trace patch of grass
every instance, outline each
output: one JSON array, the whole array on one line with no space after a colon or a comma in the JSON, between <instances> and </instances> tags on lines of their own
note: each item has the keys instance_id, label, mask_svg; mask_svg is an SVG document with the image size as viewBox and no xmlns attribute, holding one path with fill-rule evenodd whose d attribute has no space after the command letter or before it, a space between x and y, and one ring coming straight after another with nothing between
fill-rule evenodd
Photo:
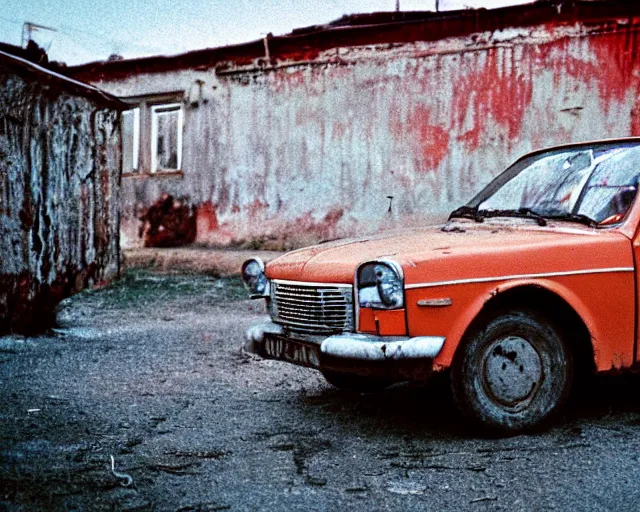
<instances>
[{"instance_id":1,"label":"patch of grass","mask_svg":"<svg viewBox=\"0 0 640 512\"><path fill-rule=\"evenodd\" d=\"M213 301L221 303L242 300L249 298L239 277L216 278L205 274L195 274L156 272L146 269L136 268L126 270L119 279L115 280L109 285L103 288L85 291L75 296L72 301L82 300L84 302L100 302L102 307L128 308L156 303L166 304L177 301L200 302L209 302Z\"/></svg>"}]
</instances>

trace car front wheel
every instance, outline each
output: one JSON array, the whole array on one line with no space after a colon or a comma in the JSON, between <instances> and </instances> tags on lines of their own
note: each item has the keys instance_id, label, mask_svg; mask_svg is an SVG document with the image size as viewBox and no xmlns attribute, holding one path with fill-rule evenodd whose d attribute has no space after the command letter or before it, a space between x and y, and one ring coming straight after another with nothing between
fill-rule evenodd
<instances>
[{"instance_id":1,"label":"car front wheel","mask_svg":"<svg viewBox=\"0 0 640 512\"><path fill-rule=\"evenodd\" d=\"M454 399L461 412L482 427L507 434L531 429L544 423L563 405L570 391L573 373L571 352L558 328L535 310L518 309L496 316L469 334L459 348L452 366L451 381Z\"/></svg>"}]
</instances>

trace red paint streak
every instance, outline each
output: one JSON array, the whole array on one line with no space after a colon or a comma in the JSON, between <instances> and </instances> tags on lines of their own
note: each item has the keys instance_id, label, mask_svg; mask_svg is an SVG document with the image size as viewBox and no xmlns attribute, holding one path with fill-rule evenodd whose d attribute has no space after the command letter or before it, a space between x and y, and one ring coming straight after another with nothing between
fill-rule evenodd
<instances>
[{"instance_id":1,"label":"red paint streak","mask_svg":"<svg viewBox=\"0 0 640 512\"><path fill-rule=\"evenodd\" d=\"M292 70L286 70L285 72L272 75L272 79L269 83L270 87L273 91L278 93L287 92L303 86L307 83L306 74L307 76L307 71L304 67L300 69Z\"/></svg>"},{"instance_id":2,"label":"red paint streak","mask_svg":"<svg viewBox=\"0 0 640 512\"><path fill-rule=\"evenodd\" d=\"M306 245L325 239L334 239L340 234L337 227L344 214L344 208L331 208L325 216L317 220L317 215L313 212L307 212L292 221L268 215L269 204L261 201L257 200L243 209L242 220L236 219L230 222L219 222L216 205L205 203L197 208L197 234L196 241L214 246L235 246L257 248L265 248L275 250L286 248L291 249L291 240L306 240Z\"/></svg>"},{"instance_id":3,"label":"red paint streak","mask_svg":"<svg viewBox=\"0 0 640 512\"><path fill-rule=\"evenodd\" d=\"M196 222L197 238L203 233L206 233L218 230L219 226L217 214L217 205L215 205L210 202L205 202L197 207L196 212Z\"/></svg>"},{"instance_id":4,"label":"red paint streak","mask_svg":"<svg viewBox=\"0 0 640 512\"><path fill-rule=\"evenodd\" d=\"M248 206L248 216L253 219L260 215L261 210L267 209L269 206L269 204L260 200L261 199L256 199Z\"/></svg>"},{"instance_id":5,"label":"red paint streak","mask_svg":"<svg viewBox=\"0 0 640 512\"><path fill-rule=\"evenodd\" d=\"M567 77L573 81L587 85L595 86L605 114L609 113L612 105L623 103L635 79L633 73L637 36L634 31L605 34L599 34L580 40L565 39L533 47L535 58L531 59L538 71L553 70L553 87L559 89L566 85Z\"/></svg>"},{"instance_id":6,"label":"red paint streak","mask_svg":"<svg viewBox=\"0 0 640 512\"><path fill-rule=\"evenodd\" d=\"M344 215L344 208L332 208L321 220L316 221L312 212L308 212L291 223L284 232L290 235L304 235L312 234L323 240L332 239L336 237L337 229L337 225Z\"/></svg>"},{"instance_id":7,"label":"red paint streak","mask_svg":"<svg viewBox=\"0 0 640 512\"><path fill-rule=\"evenodd\" d=\"M520 69L520 63L513 57L513 50L494 48L480 54L466 54L463 64L472 70L459 77L451 86L454 92L453 109L452 115L460 133L458 139L470 150L476 150L482 142L495 134L495 124L505 129L509 140L514 140L519 136L522 126L524 113L531 103L533 87L530 76Z\"/></svg>"},{"instance_id":8,"label":"red paint streak","mask_svg":"<svg viewBox=\"0 0 640 512\"><path fill-rule=\"evenodd\" d=\"M438 123L436 116L432 114L431 109L423 104L416 106L405 122L401 117L400 112L396 105L392 104L390 115L389 130L399 142L410 138L418 147L416 154L420 161L416 168L422 172L435 172L449 152L450 133ZM367 128L373 128L373 124L369 123Z\"/></svg>"},{"instance_id":9,"label":"red paint streak","mask_svg":"<svg viewBox=\"0 0 640 512\"><path fill-rule=\"evenodd\" d=\"M621 33L591 38L589 45L596 58L595 69L588 68L589 72L594 73L588 77L596 80L600 91L601 98L609 104L613 102L619 103L624 101L632 78L632 70L633 64L632 49L635 45L636 33L632 32L627 34Z\"/></svg>"},{"instance_id":10,"label":"red paint streak","mask_svg":"<svg viewBox=\"0 0 640 512\"><path fill-rule=\"evenodd\" d=\"M344 122L334 122L332 126L332 138L335 140L339 140L345 137L347 133L350 128L349 124Z\"/></svg>"},{"instance_id":11,"label":"red paint streak","mask_svg":"<svg viewBox=\"0 0 640 512\"><path fill-rule=\"evenodd\" d=\"M327 213L321 222L321 226L322 225L331 229L334 229L339 220L343 217L344 213L344 208L334 208Z\"/></svg>"},{"instance_id":12,"label":"red paint streak","mask_svg":"<svg viewBox=\"0 0 640 512\"><path fill-rule=\"evenodd\" d=\"M640 136L640 104L636 104L632 110L631 115L631 136Z\"/></svg>"},{"instance_id":13,"label":"red paint streak","mask_svg":"<svg viewBox=\"0 0 640 512\"><path fill-rule=\"evenodd\" d=\"M252 239L243 242L267 242L269 248L292 249L292 242L298 246L302 240L304 246L320 241L334 239L345 234L338 231L338 224L344 216L344 208L334 207L326 215L318 220L316 213L309 211L292 220L277 218L262 219L263 231L267 235L258 236L254 233L244 233ZM236 239L236 243L244 241Z\"/></svg>"},{"instance_id":14,"label":"red paint streak","mask_svg":"<svg viewBox=\"0 0 640 512\"><path fill-rule=\"evenodd\" d=\"M436 171L439 166L448 153L449 149L449 132L442 127L432 122L432 117L429 108L422 106L418 106L412 113L409 119L410 129L416 133L418 141L420 145L423 165L419 170L428 171Z\"/></svg>"}]
</instances>

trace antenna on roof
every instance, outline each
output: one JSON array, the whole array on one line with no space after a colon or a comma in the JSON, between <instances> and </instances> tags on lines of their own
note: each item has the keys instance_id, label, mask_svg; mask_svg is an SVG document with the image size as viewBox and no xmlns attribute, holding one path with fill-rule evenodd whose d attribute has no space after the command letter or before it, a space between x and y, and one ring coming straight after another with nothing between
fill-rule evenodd
<instances>
[{"instance_id":1,"label":"antenna on roof","mask_svg":"<svg viewBox=\"0 0 640 512\"><path fill-rule=\"evenodd\" d=\"M33 32L40 30L46 30L54 32L57 32L57 29L53 28L27 21L23 23L22 33L22 37L21 46L25 47L32 38Z\"/></svg>"}]
</instances>

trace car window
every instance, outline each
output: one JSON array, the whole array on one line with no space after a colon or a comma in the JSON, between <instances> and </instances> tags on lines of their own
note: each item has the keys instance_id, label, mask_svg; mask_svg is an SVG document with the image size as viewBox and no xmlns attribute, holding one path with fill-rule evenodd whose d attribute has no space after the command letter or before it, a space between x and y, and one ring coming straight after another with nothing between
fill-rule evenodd
<instances>
[{"instance_id":1,"label":"car window","mask_svg":"<svg viewBox=\"0 0 640 512\"><path fill-rule=\"evenodd\" d=\"M625 142L584 146L573 149L558 149L532 155L518 162L493 182L470 203L470 207L476 208L478 212L488 214L492 212L528 212L547 217L578 216L586 217L598 223L608 224L618 222L623 218L636 197L640 173L640 144Z\"/></svg>"},{"instance_id":2,"label":"car window","mask_svg":"<svg viewBox=\"0 0 640 512\"><path fill-rule=\"evenodd\" d=\"M495 210L529 208L544 213L569 212L572 205L571 201L580 184L591 169L592 163L590 152L563 152L538 159L508 182L489 198L480 204L479 208L483 210Z\"/></svg>"},{"instance_id":3,"label":"car window","mask_svg":"<svg viewBox=\"0 0 640 512\"><path fill-rule=\"evenodd\" d=\"M623 150L617 150L608 158L602 161L594 170L593 174L586 184L578 212L587 215L598 222L603 222L612 217L626 213L637 193L638 180L640 173L640 147Z\"/></svg>"}]
</instances>

